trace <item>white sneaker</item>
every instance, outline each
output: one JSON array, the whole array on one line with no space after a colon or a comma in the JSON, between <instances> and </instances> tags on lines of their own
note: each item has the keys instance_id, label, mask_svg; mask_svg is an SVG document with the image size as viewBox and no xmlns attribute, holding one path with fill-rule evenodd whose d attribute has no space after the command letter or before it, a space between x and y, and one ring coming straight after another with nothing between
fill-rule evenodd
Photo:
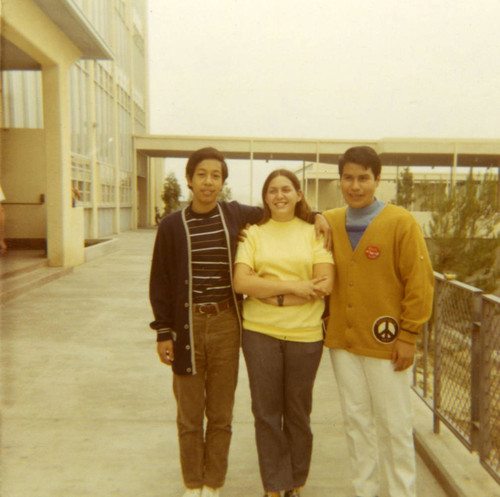
<instances>
[{"instance_id":1,"label":"white sneaker","mask_svg":"<svg viewBox=\"0 0 500 497\"><path fill-rule=\"evenodd\" d=\"M210 487L206 486L203 486L201 493L201 497L219 497L219 489L214 489Z\"/></svg>"},{"instance_id":2,"label":"white sneaker","mask_svg":"<svg viewBox=\"0 0 500 497\"><path fill-rule=\"evenodd\" d=\"M183 497L201 497L202 490L200 489L187 489L183 495Z\"/></svg>"}]
</instances>

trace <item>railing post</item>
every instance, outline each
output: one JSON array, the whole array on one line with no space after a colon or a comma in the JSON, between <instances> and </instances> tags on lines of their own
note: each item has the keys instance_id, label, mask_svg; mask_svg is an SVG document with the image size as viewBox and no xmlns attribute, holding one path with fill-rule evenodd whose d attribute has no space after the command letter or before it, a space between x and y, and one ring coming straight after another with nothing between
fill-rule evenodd
<instances>
[{"instance_id":1,"label":"railing post","mask_svg":"<svg viewBox=\"0 0 500 497\"><path fill-rule=\"evenodd\" d=\"M480 425L478 453L481 461L487 467L496 467L495 478L499 481L498 469L500 457L496 451L493 452L493 460L490 460L493 447L492 432L495 428L498 419L494 413L498 408L499 403L496 399L495 393L496 389L498 373L498 361L494 359L495 351L499 349L500 342L499 333L499 302L498 298L490 295L484 295L482 301L482 311L480 335L481 353L481 367L480 371L481 379L481 404L479 409Z\"/></svg>"},{"instance_id":2,"label":"railing post","mask_svg":"<svg viewBox=\"0 0 500 497\"><path fill-rule=\"evenodd\" d=\"M484 389L484 382L481 376L481 347L480 338L481 322L474 322L473 325L472 339L471 362L471 439L472 451L479 451L480 439L480 432L481 428L480 419L480 407Z\"/></svg>"},{"instance_id":3,"label":"railing post","mask_svg":"<svg viewBox=\"0 0 500 497\"><path fill-rule=\"evenodd\" d=\"M487 302L483 299L480 333L481 359L481 367L480 371L481 379L481 403L479 407L479 425L480 429L479 434L479 445L478 449L480 460L487 459L489 452L489 443L487 434L490 420L489 403L486 397L488 393L486 384L488 376L491 372L491 363L489 360L489 354L487 350L487 339L486 334L488 329L487 310Z\"/></svg>"},{"instance_id":4,"label":"railing post","mask_svg":"<svg viewBox=\"0 0 500 497\"><path fill-rule=\"evenodd\" d=\"M429 356L429 345L430 325L428 321L424 327L424 353L423 376L423 395L425 399L427 399L428 391L428 378L429 374L428 370Z\"/></svg>"},{"instance_id":5,"label":"railing post","mask_svg":"<svg viewBox=\"0 0 500 497\"><path fill-rule=\"evenodd\" d=\"M417 358L416 354L413 369L413 387L416 392L419 392L418 381L418 372L420 361L421 359L422 375L422 387L420 395L427 402L428 387L429 363L429 339L431 324L428 322L421 327L421 338L423 351L422 356Z\"/></svg>"},{"instance_id":6,"label":"railing post","mask_svg":"<svg viewBox=\"0 0 500 497\"><path fill-rule=\"evenodd\" d=\"M472 450L478 451L480 443L480 408L484 390L484 380L481 375L481 364L482 360L481 343L481 317L482 293L474 293L472 315L473 323L471 353L471 442Z\"/></svg>"},{"instance_id":7,"label":"railing post","mask_svg":"<svg viewBox=\"0 0 500 497\"><path fill-rule=\"evenodd\" d=\"M441 397L442 345L440 329L442 324L441 319L440 309L442 297L445 291L447 283L442 275L436 275L436 285L434 303L434 309L433 313L434 317L434 326L433 330L434 346L434 364L433 387L433 431L436 435L440 433L440 420L438 414L441 407Z\"/></svg>"}]
</instances>

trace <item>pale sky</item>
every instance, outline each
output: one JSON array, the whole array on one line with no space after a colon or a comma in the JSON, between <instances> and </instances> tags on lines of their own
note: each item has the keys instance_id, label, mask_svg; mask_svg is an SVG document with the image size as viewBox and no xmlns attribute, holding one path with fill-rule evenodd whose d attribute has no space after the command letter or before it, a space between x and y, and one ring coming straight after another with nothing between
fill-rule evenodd
<instances>
[{"instance_id":1,"label":"pale sky","mask_svg":"<svg viewBox=\"0 0 500 497\"><path fill-rule=\"evenodd\" d=\"M423 137L500 138L500 0L148 0L150 108L150 133L157 134L332 139L377 139L389 137Z\"/></svg>"}]
</instances>

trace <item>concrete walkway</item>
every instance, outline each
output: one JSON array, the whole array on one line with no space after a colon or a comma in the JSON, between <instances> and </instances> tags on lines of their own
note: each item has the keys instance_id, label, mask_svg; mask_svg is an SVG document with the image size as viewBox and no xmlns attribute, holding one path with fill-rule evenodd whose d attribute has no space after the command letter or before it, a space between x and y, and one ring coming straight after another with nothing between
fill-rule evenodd
<instances>
[{"instance_id":1,"label":"concrete walkway","mask_svg":"<svg viewBox=\"0 0 500 497\"><path fill-rule=\"evenodd\" d=\"M155 230L144 230L119 234L120 249L114 253L75 268L72 274L32 291L0 307L1 351L1 497L181 497L183 490L179 467L175 417L175 403L171 390L171 370L157 360L153 333L148 327L151 316L147 293L149 267ZM326 353L317 376L313 414L315 445L309 482L303 493L304 497L351 497L350 472L335 383ZM234 431L227 484L221 493L222 497L262 496L262 492L258 470L246 369L242 359L236 400ZM446 495L422 460L418 458L418 497L440 497Z\"/></svg>"}]
</instances>

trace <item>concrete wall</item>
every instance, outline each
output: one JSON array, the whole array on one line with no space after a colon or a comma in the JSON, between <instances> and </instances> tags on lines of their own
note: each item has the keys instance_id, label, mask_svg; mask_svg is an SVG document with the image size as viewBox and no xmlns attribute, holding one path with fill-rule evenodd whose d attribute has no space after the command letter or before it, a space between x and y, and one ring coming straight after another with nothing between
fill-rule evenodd
<instances>
[{"instance_id":1,"label":"concrete wall","mask_svg":"<svg viewBox=\"0 0 500 497\"><path fill-rule=\"evenodd\" d=\"M155 208L158 207L160 215L163 213L164 205L161 198L163 187L163 182L166 176L165 169L165 162L163 158L149 158L150 163L148 179L149 182L148 187L149 208L147 221L149 226L155 226Z\"/></svg>"},{"instance_id":2,"label":"concrete wall","mask_svg":"<svg viewBox=\"0 0 500 497\"><path fill-rule=\"evenodd\" d=\"M147 178L137 176L137 211L137 221L138 227L142 228L147 227L148 211L148 197Z\"/></svg>"},{"instance_id":3,"label":"concrete wall","mask_svg":"<svg viewBox=\"0 0 500 497\"><path fill-rule=\"evenodd\" d=\"M46 195L45 139L43 129L18 129L12 128L3 130L1 140L2 159L1 180L2 187L6 196L4 207L6 215L6 238L15 239L46 239L47 231L47 221L46 204L41 202L41 197Z\"/></svg>"},{"instance_id":4,"label":"concrete wall","mask_svg":"<svg viewBox=\"0 0 500 497\"><path fill-rule=\"evenodd\" d=\"M137 198L137 227L148 227L148 220L150 217L150 204L148 201L148 157L142 154L137 157L137 176L136 180Z\"/></svg>"},{"instance_id":5,"label":"concrete wall","mask_svg":"<svg viewBox=\"0 0 500 497\"><path fill-rule=\"evenodd\" d=\"M344 205L343 198L337 181L319 181L317 191L316 188L316 180L308 180L307 183L306 199L313 210L323 211Z\"/></svg>"}]
</instances>

